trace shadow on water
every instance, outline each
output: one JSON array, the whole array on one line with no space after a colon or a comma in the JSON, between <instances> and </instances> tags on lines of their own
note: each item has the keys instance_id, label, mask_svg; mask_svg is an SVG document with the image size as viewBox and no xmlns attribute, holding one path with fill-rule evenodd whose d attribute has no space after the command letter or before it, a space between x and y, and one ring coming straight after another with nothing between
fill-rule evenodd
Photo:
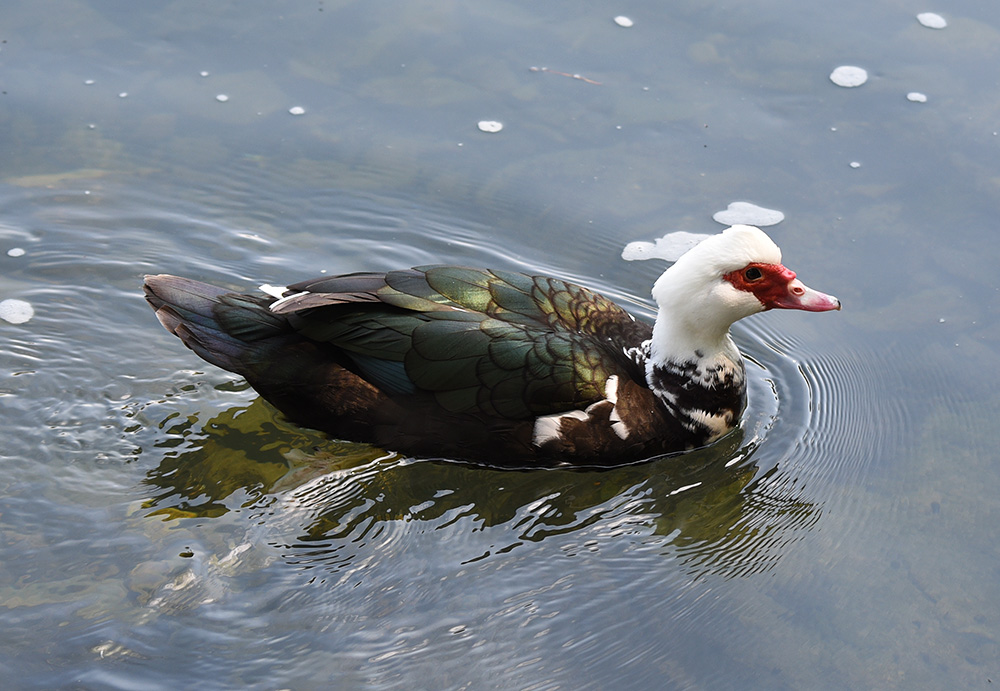
<instances>
[{"instance_id":1,"label":"shadow on water","mask_svg":"<svg viewBox=\"0 0 1000 691\"><path fill-rule=\"evenodd\" d=\"M465 564L499 556L528 543L582 533L602 539L632 539L675 557L689 575L741 576L766 570L778 559L782 547L819 518L819 507L801 497L797 488L755 438L749 441L741 431L709 448L613 469L560 469L503 470L448 461L414 460L364 444L328 440L316 433L292 426L259 397L248 405L226 409L204 424L173 411L159 424L162 436L153 444L164 457L144 480L156 490L146 505L150 516L174 519L217 517L229 511L236 495L261 516L268 542L292 565L336 571L349 567L387 540L405 540L406 531L446 530L458 525L454 559ZM489 538L484 544L467 536L486 532Z\"/></svg>"}]
</instances>

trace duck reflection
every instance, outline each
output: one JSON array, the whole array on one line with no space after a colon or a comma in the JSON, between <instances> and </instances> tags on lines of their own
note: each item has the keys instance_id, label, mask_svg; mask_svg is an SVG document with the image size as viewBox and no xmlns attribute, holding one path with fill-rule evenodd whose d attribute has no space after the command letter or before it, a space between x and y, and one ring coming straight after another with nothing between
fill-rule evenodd
<instances>
[{"instance_id":1,"label":"duck reflection","mask_svg":"<svg viewBox=\"0 0 1000 691\"><path fill-rule=\"evenodd\" d=\"M740 576L765 570L779 558L782 547L816 522L820 508L798 496L801 489L756 445L736 433L707 449L618 468L502 470L445 461L415 461L368 445L334 441L287 423L259 398L249 406L227 410L200 427L195 421L165 421L160 425L167 435L155 444L166 452L158 467L148 473L146 482L159 490L147 503L150 514L168 518L217 516L231 509L234 494L263 509L265 520L295 527L290 532L283 530L283 556L292 563L343 568L384 531L419 522L425 530L443 529L463 521L471 531L492 530L491 549L457 556L468 563L551 537L600 530L601 536L657 536L656 547L679 558L689 572Z\"/></svg>"}]
</instances>

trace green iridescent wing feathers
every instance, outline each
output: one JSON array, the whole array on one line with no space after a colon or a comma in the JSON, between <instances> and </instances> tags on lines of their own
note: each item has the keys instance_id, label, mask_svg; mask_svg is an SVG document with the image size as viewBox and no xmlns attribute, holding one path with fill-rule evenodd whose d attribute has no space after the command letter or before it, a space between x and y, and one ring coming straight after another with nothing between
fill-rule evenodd
<instances>
[{"instance_id":1,"label":"green iridescent wing feathers","mask_svg":"<svg viewBox=\"0 0 1000 691\"><path fill-rule=\"evenodd\" d=\"M363 375L397 394L420 390L432 393L440 405L449 411L519 419L583 407L604 397L604 384L612 374L628 374L633 366L621 350L648 338L649 326L639 323L612 302L584 288L552 278L457 267L420 267L386 274L357 274L304 282L288 287L292 294L271 307L275 312L287 315L292 326L310 339L329 343L345 352Z\"/></svg>"}]
</instances>

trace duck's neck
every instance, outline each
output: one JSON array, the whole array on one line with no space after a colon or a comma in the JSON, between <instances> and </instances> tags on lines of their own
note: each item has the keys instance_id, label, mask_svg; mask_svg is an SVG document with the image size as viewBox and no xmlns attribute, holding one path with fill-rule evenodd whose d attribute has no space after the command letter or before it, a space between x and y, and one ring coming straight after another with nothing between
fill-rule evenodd
<instances>
[{"instance_id":1,"label":"duck's neck","mask_svg":"<svg viewBox=\"0 0 1000 691\"><path fill-rule=\"evenodd\" d=\"M720 329L693 320L691 324L675 318L661 307L649 344L648 357L645 364L647 384L671 415L691 433L694 446L709 443L729 432L738 423L745 404L745 370L742 356L729 335L728 325Z\"/></svg>"},{"instance_id":2,"label":"duck's neck","mask_svg":"<svg viewBox=\"0 0 1000 691\"><path fill-rule=\"evenodd\" d=\"M735 300L727 298L724 283L719 279L707 276L697 267L685 262L683 257L676 264L663 273L654 285L652 293L658 309L650 343L649 364L661 367L682 367L686 369L695 366L702 371L736 370L742 375L742 358L729 333L730 325L745 315L745 309Z\"/></svg>"},{"instance_id":3,"label":"duck's neck","mask_svg":"<svg viewBox=\"0 0 1000 691\"><path fill-rule=\"evenodd\" d=\"M689 367L694 364L701 368L713 369L718 366L742 369L742 357L730 335L728 323L721 323L694 316L677 316L691 313L660 306L650 343L650 363L662 366L671 365Z\"/></svg>"}]
</instances>

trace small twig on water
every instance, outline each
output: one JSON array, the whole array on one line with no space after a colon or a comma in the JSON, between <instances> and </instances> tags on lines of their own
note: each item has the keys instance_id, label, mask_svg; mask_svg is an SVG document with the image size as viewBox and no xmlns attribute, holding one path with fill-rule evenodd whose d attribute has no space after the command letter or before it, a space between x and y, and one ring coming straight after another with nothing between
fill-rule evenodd
<instances>
[{"instance_id":1,"label":"small twig on water","mask_svg":"<svg viewBox=\"0 0 1000 691\"><path fill-rule=\"evenodd\" d=\"M533 66L528 69L533 72L544 72L566 77L583 81L589 84L598 85L602 85L600 82L587 78L579 74L572 74L550 69L546 67L539 67Z\"/></svg>"}]
</instances>

